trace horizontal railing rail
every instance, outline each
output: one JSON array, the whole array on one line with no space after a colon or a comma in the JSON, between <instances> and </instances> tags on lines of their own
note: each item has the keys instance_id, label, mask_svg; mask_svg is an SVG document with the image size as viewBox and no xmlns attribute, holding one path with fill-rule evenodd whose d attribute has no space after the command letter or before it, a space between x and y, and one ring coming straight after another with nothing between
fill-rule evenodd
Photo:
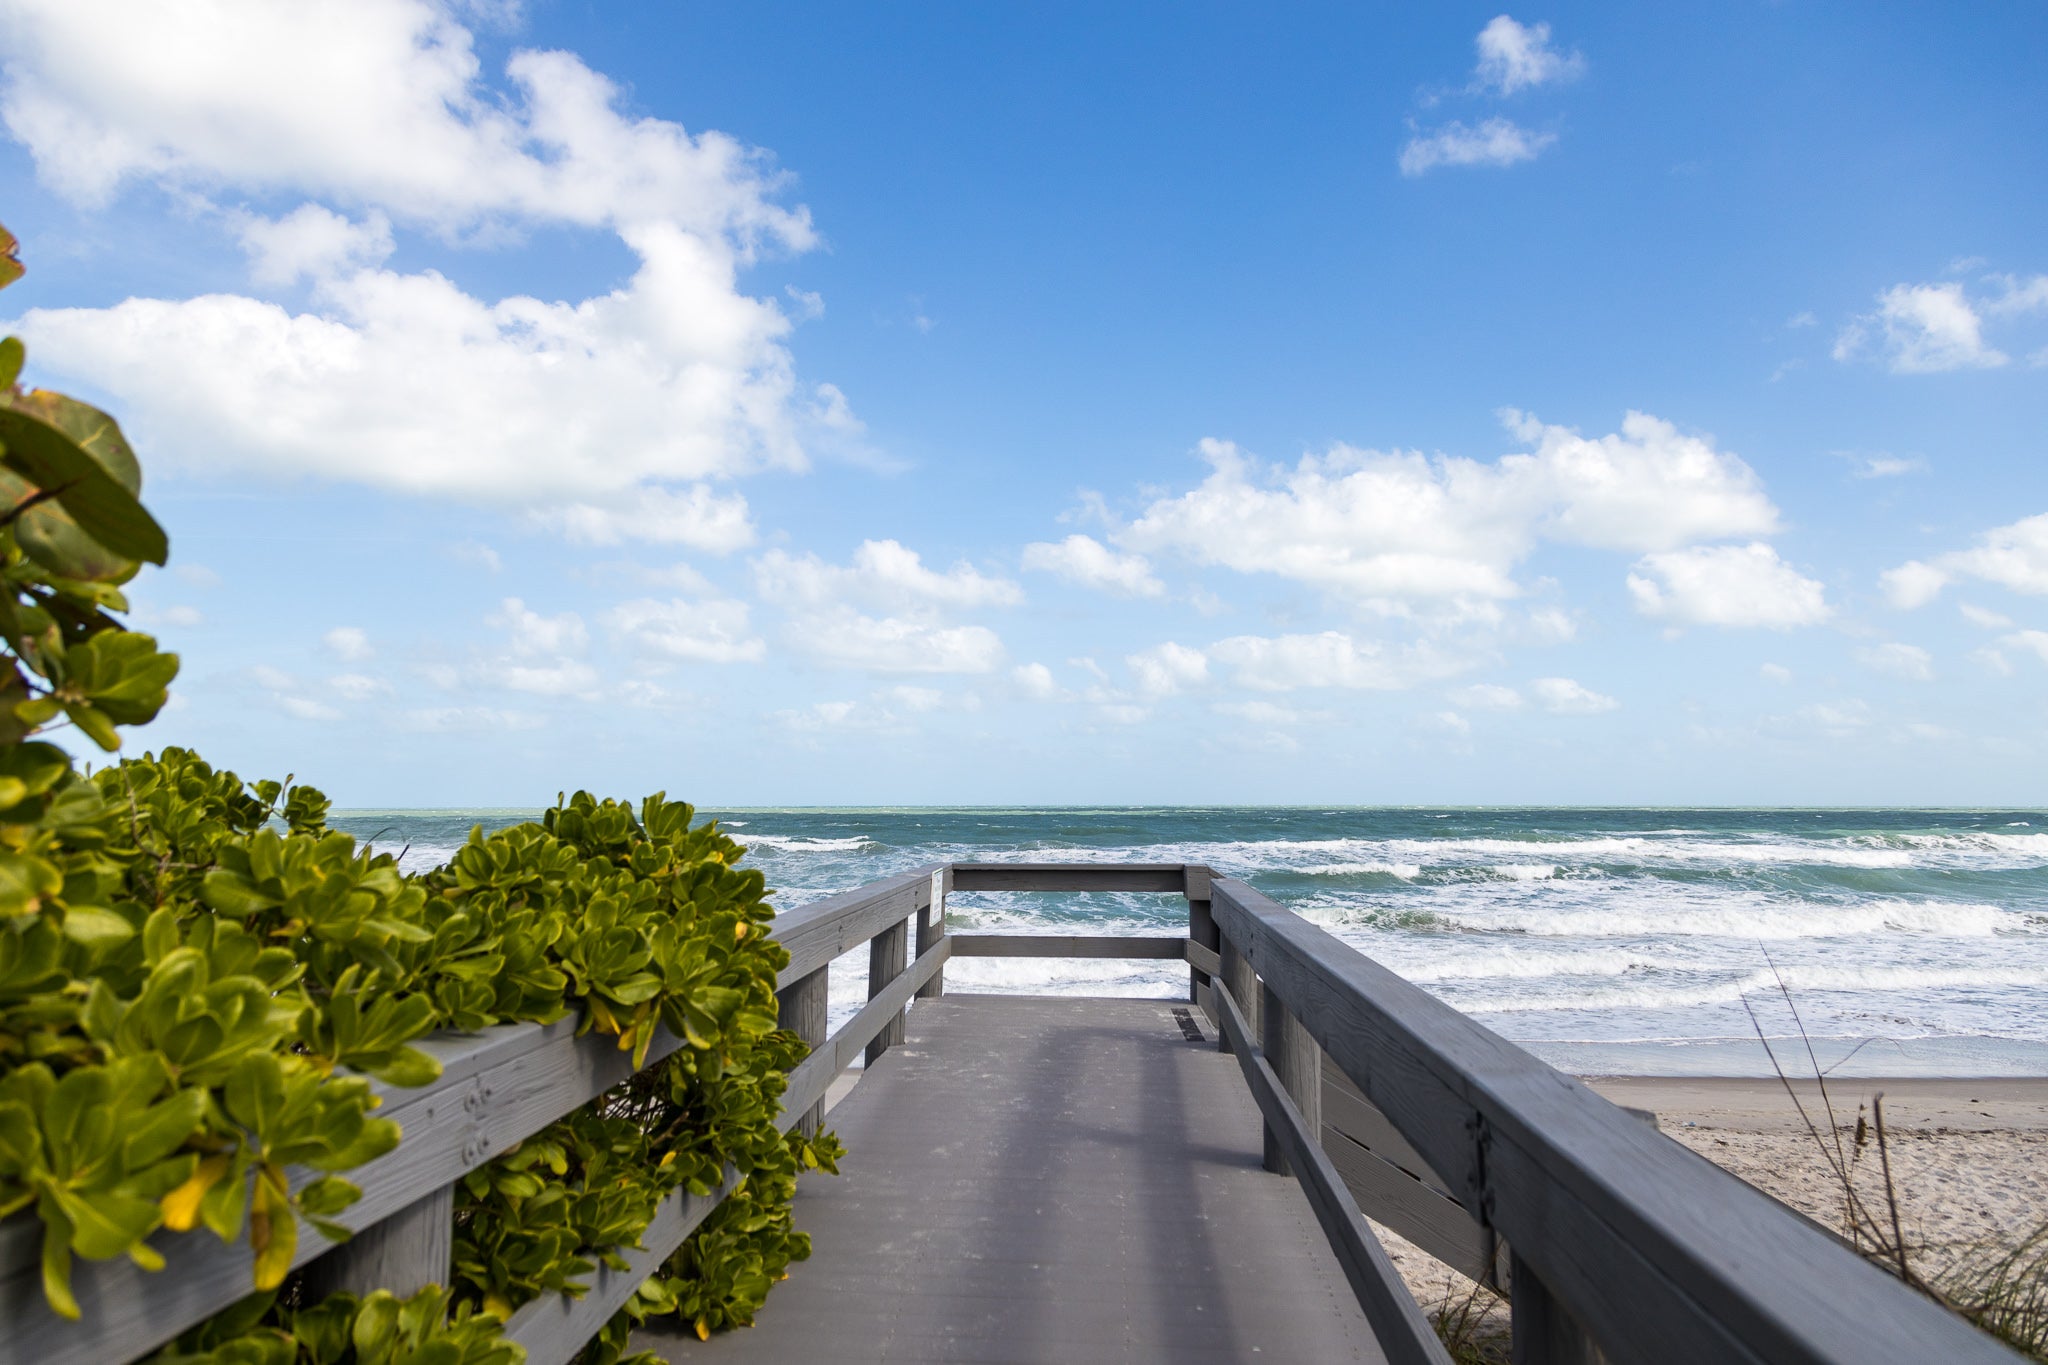
<instances>
[{"instance_id":1,"label":"horizontal railing rail","mask_svg":"<svg viewBox=\"0 0 2048 1365\"><path fill-rule=\"evenodd\" d=\"M1865 1262L1821 1230L1246 885L1185 864L964 863L925 866L783 912L773 926L791 961L778 978L779 1019L812 1047L788 1078L781 1127L819 1126L833 1082L864 1055L870 1065L901 1041L914 1000L941 995L950 959L1003 956L1186 961L1190 991L1240 1065L1266 1125L1267 1168L1295 1174L1389 1360L1443 1365L1448 1358L1365 1220L1376 1220L1470 1277L1509 1289L1518 1362L1720 1362L2011 1361L2017 1356ZM321 1288L410 1290L448 1277L452 1187L469 1170L625 1080L634 1068L609 1039L577 1038L569 1020L422 1040L444 1066L438 1082L410 1091L378 1086L405 1138L394 1152L351 1173L365 1195L342 1219L358 1236L337 1248L307 1228L297 1254ZM47 1310L39 1282L40 1223L15 1217L0 1227L0 1365L66 1365L135 1359L249 1292L250 1251L201 1234L157 1235L169 1268L145 1273L126 1261L78 1263L73 1275L84 1318L69 1323ZM534 1365L566 1363L734 1188L733 1172L711 1196L671 1195L619 1270L597 1269L584 1296L547 1295L518 1309L506 1326ZM946 910L951 892L1176 893L1187 899L1188 936L949 933ZM869 949L868 1001L836 1031L827 1031L829 967L863 944ZM645 1059L652 1066L679 1045L662 1031Z\"/></svg>"},{"instance_id":2,"label":"horizontal railing rail","mask_svg":"<svg viewBox=\"0 0 2048 1365\"><path fill-rule=\"evenodd\" d=\"M1212 886L1212 913L1224 941L1220 978L1233 998L1256 978L1261 999L1258 1032L1269 1052L1275 1038L1299 1029L1350 1080L1462 1207L1512 1248L1510 1287L1518 1361L1614 1360L1620 1362L2010 1362L2014 1353L1839 1244L1821 1229L1240 881L1218 878Z\"/></svg>"}]
</instances>

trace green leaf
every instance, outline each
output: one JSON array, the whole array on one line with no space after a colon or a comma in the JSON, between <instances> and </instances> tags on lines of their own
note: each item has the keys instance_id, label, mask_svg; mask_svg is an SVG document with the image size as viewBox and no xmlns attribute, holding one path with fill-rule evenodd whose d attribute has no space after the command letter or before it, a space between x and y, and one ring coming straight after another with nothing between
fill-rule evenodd
<instances>
[{"instance_id":1,"label":"green leaf","mask_svg":"<svg viewBox=\"0 0 2048 1365\"><path fill-rule=\"evenodd\" d=\"M442 1072L442 1065L439 1060L416 1048L402 1047L396 1050L392 1060L366 1068L372 1075L390 1084L405 1087L423 1086L439 1078Z\"/></svg>"},{"instance_id":2,"label":"green leaf","mask_svg":"<svg viewBox=\"0 0 2048 1365\"><path fill-rule=\"evenodd\" d=\"M59 1185L49 1188L73 1227L73 1250L89 1259L106 1259L126 1253L160 1223L160 1211L156 1203L109 1191L97 1191L87 1194L72 1193Z\"/></svg>"},{"instance_id":3,"label":"green leaf","mask_svg":"<svg viewBox=\"0 0 2048 1365\"><path fill-rule=\"evenodd\" d=\"M66 907L64 914L63 931L68 938L86 947L103 948L123 942L135 935L135 929L120 915L102 908L75 905Z\"/></svg>"},{"instance_id":4,"label":"green leaf","mask_svg":"<svg viewBox=\"0 0 2048 1365\"><path fill-rule=\"evenodd\" d=\"M78 528L104 549L129 560L163 564L168 558L168 543L162 528L139 502L140 468L114 420L103 412L54 392L35 390L23 395L0 395L0 442L6 447L0 460L43 490L49 491ZM66 576L89 578L97 575L71 572ZM67 572L63 565L50 564L60 572Z\"/></svg>"},{"instance_id":5,"label":"green leaf","mask_svg":"<svg viewBox=\"0 0 2048 1365\"><path fill-rule=\"evenodd\" d=\"M25 360L25 346L18 337L9 336L0 341L0 388L11 389L17 382ZM20 263L10 255L0 258L0 288L20 277L21 269ZM11 268L13 274L5 273Z\"/></svg>"}]
</instances>

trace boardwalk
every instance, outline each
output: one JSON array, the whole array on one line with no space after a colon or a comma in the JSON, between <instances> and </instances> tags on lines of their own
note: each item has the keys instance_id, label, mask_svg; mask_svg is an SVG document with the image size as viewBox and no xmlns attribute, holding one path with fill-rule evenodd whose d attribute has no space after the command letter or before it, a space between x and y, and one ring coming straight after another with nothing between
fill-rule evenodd
<instances>
[{"instance_id":1,"label":"boardwalk","mask_svg":"<svg viewBox=\"0 0 2048 1365\"><path fill-rule=\"evenodd\" d=\"M953 996L919 1003L909 1016L907 1044L888 1051L830 1119L850 1147L841 1177L806 1177L795 1204L798 1225L813 1234L814 1252L773 1295L755 1328L700 1342L643 1332L635 1344L689 1362L1038 1362L1379 1361L1383 1358L1296 1181L1261 1170L1261 1122L1234 1059L1219 1053L1206 1018L1170 1002Z\"/></svg>"}]
</instances>

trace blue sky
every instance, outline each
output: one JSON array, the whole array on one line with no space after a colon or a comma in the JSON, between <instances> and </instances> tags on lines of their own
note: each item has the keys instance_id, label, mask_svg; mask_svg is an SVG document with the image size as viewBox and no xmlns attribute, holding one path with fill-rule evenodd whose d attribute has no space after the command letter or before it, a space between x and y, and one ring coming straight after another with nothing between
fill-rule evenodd
<instances>
[{"instance_id":1,"label":"blue sky","mask_svg":"<svg viewBox=\"0 0 2048 1365\"><path fill-rule=\"evenodd\" d=\"M31 274L6 297L36 380L105 402L141 449L174 562L136 585L137 618L185 658L173 708L132 742L189 744L248 775L295 773L355 806L533 805L575 786L730 804L1030 802L2043 803L2048 742L2048 114L2038 72L2048 13L2020 6L1081 6L7 0L0 4L0 177Z\"/></svg>"}]
</instances>

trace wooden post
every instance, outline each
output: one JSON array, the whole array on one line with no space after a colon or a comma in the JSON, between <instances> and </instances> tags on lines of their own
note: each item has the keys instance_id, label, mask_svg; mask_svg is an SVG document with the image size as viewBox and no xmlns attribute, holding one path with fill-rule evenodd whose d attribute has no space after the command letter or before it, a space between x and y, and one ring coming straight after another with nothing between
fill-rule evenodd
<instances>
[{"instance_id":1,"label":"wooden post","mask_svg":"<svg viewBox=\"0 0 2048 1365\"><path fill-rule=\"evenodd\" d=\"M829 966L818 968L778 992L778 1027L796 1032L814 1052L827 1043L828 995ZM824 1107L822 1099L798 1122L805 1134L816 1134L822 1126Z\"/></svg>"},{"instance_id":2,"label":"wooden post","mask_svg":"<svg viewBox=\"0 0 2048 1365\"><path fill-rule=\"evenodd\" d=\"M1270 987L1262 984L1259 1029L1261 1050L1302 1117L1306 1132L1319 1144L1322 1131L1322 1052L1315 1040L1291 1014ZM1274 1131L1268 1125L1264 1134L1264 1169L1281 1174L1292 1174L1292 1168Z\"/></svg>"},{"instance_id":3,"label":"wooden post","mask_svg":"<svg viewBox=\"0 0 2048 1365\"><path fill-rule=\"evenodd\" d=\"M1223 938L1220 942L1219 952L1222 982L1238 1005L1250 1036L1260 1036L1260 997L1258 981L1249 963L1229 939ZM1219 1027L1218 1044L1220 1051L1231 1052L1227 1039Z\"/></svg>"},{"instance_id":4,"label":"wooden post","mask_svg":"<svg viewBox=\"0 0 2048 1365\"><path fill-rule=\"evenodd\" d=\"M1525 1261L1514 1255L1510 1274L1511 1356L1512 1365L1600 1365L1604 1358L1590 1336L1564 1304L1557 1300Z\"/></svg>"},{"instance_id":5,"label":"wooden post","mask_svg":"<svg viewBox=\"0 0 2048 1365\"><path fill-rule=\"evenodd\" d=\"M933 872L931 879L931 904L918 913L915 955L920 958L946 934L946 885L950 870L949 866ZM916 999L943 997L943 967L916 991Z\"/></svg>"},{"instance_id":6,"label":"wooden post","mask_svg":"<svg viewBox=\"0 0 2048 1365\"><path fill-rule=\"evenodd\" d=\"M881 931L870 941L870 951L868 987L870 1000L906 969L907 964L908 920L900 921ZM866 1064L872 1066L889 1047L903 1043L905 1036L905 1015L900 1009L868 1046L865 1053Z\"/></svg>"},{"instance_id":7,"label":"wooden post","mask_svg":"<svg viewBox=\"0 0 2048 1365\"><path fill-rule=\"evenodd\" d=\"M1210 869L1199 865L1189 865L1184 869L1185 889L1189 911L1189 939L1213 950L1220 950L1220 935L1212 914L1209 892ZM1190 966L1190 1000L1199 1004L1201 988L1209 983L1209 974Z\"/></svg>"},{"instance_id":8,"label":"wooden post","mask_svg":"<svg viewBox=\"0 0 2048 1365\"><path fill-rule=\"evenodd\" d=\"M307 1266L306 1303L343 1290L362 1297L377 1289L386 1289L404 1299L430 1284L447 1286L451 1279L453 1219L453 1186L444 1186L364 1230Z\"/></svg>"}]
</instances>

